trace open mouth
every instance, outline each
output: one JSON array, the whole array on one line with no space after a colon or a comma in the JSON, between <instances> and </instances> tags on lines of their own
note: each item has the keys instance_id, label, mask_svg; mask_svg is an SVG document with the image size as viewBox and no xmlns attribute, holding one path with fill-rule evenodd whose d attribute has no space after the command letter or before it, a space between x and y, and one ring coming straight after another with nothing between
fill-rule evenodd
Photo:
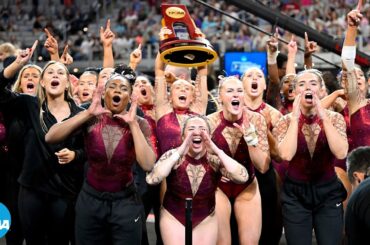
<instances>
[{"instance_id":1,"label":"open mouth","mask_svg":"<svg viewBox=\"0 0 370 245\"><path fill-rule=\"evenodd\" d=\"M143 96L146 96L147 94L147 93L146 89L142 88L140 91Z\"/></svg>"},{"instance_id":2,"label":"open mouth","mask_svg":"<svg viewBox=\"0 0 370 245\"><path fill-rule=\"evenodd\" d=\"M192 141L193 145L196 147L200 147L201 143L202 143L202 139L200 138L194 138Z\"/></svg>"},{"instance_id":3,"label":"open mouth","mask_svg":"<svg viewBox=\"0 0 370 245\"><path fill-rule=\"evenodd\" d=\"M85 97L89 96L89 93L88 92L84 92L81 94Z\"/></svg>"},{"instance_id":4,"label":"open mouth","mask_svg":"<svg viewBox=\"0 0 370 245\"><path fill-rule=\"evenodd\" d=\"M180 97L179 95L179 100L182 102L186 102L186 96L185 95L181 95Z\"/></svg>"},{"instance_id":5,"label":"open mouth","mask_svg":"<svg viewBox=\"0 0 370 245\"><path fill-rule=\"evenodd\" d=\"M238 110L240 105L240 101L236 100L233 100L231 103L232 107L234 110Z\"/></svg>"},{"instance_id":6,"label":"open mouth","mask_svg":"<svg viewBox=\"0 0 370 245\"><path fill-rule=\"evenodd\" d=\"M60 84L59 81L52 81L51 84L52 87L55 87L59 85Z\"/></svg>"},{"instance_id":7,"label":"open mouth","mask_svg":"<svg viewBox=\"0 0 370 245\"><path fill-rule=\"evenodd\" d=\"M117 96L113 96L112 101L113 101L113 105L118 105L120 103L121 99L120 97L116 95Z\"/></svg>"},{"instance_id":8,"label":"open mouth","mask_svg":"<svg viewBox=\"0 0 370 245\"><path fill-rule=\"evenodd\" d=\"M35 85L32 83L28 83L27 85L27 89L34 89Z\"/></svg>"},{"instance_id":9,"label":"open mouth","mask_svg":"<svg viewBox=\"0 0 370 245\"><path fill-rule=\"evenodd\" d=\"M253 90L259 89L258 88L258 83L254 82L252 82L251 87Z\"/></svg>"},{"instance_id":10,"label":"open mouth","mask_svg":"<svg viewBox=\"0 0 370 245\"><path fill-rule=\"evenodd\" d=\"M312 102L313 98L313 95L311 93L307 93L306 95L305 93L305 100L308 102Z\"/></svg>"}]
</instances>

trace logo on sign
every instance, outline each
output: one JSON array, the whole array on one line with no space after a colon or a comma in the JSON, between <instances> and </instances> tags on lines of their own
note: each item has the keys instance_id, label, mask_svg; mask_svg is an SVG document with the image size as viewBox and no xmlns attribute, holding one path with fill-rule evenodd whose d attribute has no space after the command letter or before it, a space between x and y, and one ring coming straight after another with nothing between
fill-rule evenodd
<instances>
[{"instance_id":1,"label":"logo on sign","mask_svg":"<svg viewBox=\"0 0 370 245\"><path fill-rule=\"evenodd\" d=\"M182 9L178 7L170 7L166 9L166 14L170 17L175 19L179 19L184 17L185 15L185 11Z\"/></svg>"},{"instance_id":2,"label":"logo on sign","mask_svg":"<svg viewBox=\"0 0 370 245\"><path fill-rule=\"evenodd\" d=\"M9 231L11 223L11 217L10 213L8 209L4 204L0 203L0 238L4 237L7 232Z\"/></svg>"}]
</instances>

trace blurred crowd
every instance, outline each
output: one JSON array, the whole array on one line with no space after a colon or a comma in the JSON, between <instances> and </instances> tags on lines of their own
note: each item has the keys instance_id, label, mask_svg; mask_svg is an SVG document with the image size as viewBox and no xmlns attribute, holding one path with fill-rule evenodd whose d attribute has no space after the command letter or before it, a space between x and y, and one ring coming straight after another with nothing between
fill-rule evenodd
<instances>
[{"instance_id":1,"label":"blurred crowd","mask_svg":"<svg viewBox=\"0 0 370 245\"><path fill-rule=\"evenodd\" d=\"M111 0L79 1L68 0L16 0L0 5L0 42L9 42L20 48L30 45L35 36L42 42L46 39L43 29L48 28L58 40L56 41L69 45L74 60L102 60L102 50L99 41L99 27L104 25L106 20L110 17L112 24L112 29L116 35L114 43L114 55L116 59L126 59L128 55L138 44L142 42L144 59L154 57L159 47L159 39L157 35L161 26L161 18L160 1L148 0L117 1ZM264 51L268 36L242 24L231 18L223 16L210 9L189 0L169 0L168 3L179 3L187 5L189 11L196 24L206 35L221 55L226 51ZM259 0L258 2L289 16L311 27L336 39L343 39L346 22L345 15L355 4L353 0ZM205 1L237 18L247 21L263 29L268 32L272 32L271 25L265 21L222 1L208 0ZM369 28L370 12L370 5L366 4L364 8L364 17L361 23L361 31L358 42L360 50L370 54L370 32ZM280 28L279 33L285 40L290 40L290 33ZM44 48L38 51L43 60L48 60L48 54ZM303 39L298 39L299 45L303 45ZM318 52L325 52L319 48ZM26 39L27 35L32 37ZM61 49L66 45L61 45Z\"/></svg>"}]
</instances>

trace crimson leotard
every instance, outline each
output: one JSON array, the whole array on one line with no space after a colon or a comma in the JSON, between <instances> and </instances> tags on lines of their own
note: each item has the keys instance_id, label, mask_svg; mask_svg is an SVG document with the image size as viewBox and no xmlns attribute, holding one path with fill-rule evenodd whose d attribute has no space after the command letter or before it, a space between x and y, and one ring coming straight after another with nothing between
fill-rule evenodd
<instances>
[{"instance_id":1,"label":"crimson leotard","mask_svg":"<svg viewBox=\"0 0 370 245\"><path fill-rule=\"evenodd\" d=\"M98 191L105 192L116 192L124 190L129 185L133 182L132 166L135 162L136 157L135 152L135 148L133 138L129 126L121 121L112 118L106 115L102 115L89 125L85 137L85 146L89 167L87 175L87 182ZM138 118L139 125L145 137L150 139L150 130L147 122L143 118Z\"/></svg>"},{"instance_id":2,"label":"crimson leotard","mask_svg":"<svg viewBox=\"0 0 370 245\"><path fill-rule=\"evenodd\" d=\"M314 183L324 182L329 180L335 176L334 165L334 161L335 157L332 153L329 146L323 127L322 122L317 115L313 116L307 117L301 114L299 119L297 149L296 153L292 159L289 163L287 175L292 179L297 181L308 182L316 182ZM317 123L321 129L317 139L315 149L312 158L311 157L305 137L302 132L302 128L303 124L312 124Z\"/></svg>"},{"instance_id":3,"label":"crimson leotard","mask_svg":"<svg viewBox=\"0 0 370 245\"><path fill-rule=\"evenodd\" d=\"M370 146L370 104L368 103L367 105L361 108L353 114L350 117L351 134L352 144L352 149L354 149L360 146Z\"/></svg>"},{"instance_id":4,"label":"crimson leotard","mask_svg":"<svg viewBox=\"0 0 370 245\"><path fill-rule=\"evenodd\" d=\"M228 143L224 135L229 128L235 129L236 127L232 124L235 123L242 125L243 117L236 121L231 122L226 120L223 115L222 111L210 114L209 118L213 118L210 120L218 123L213 126L211 122L211 127L216 126L212 131L212 140L217 146L219 148L224 151L227 155L231 157L241 164L248 170L249 178L247 182L243 184L237 184L230 181L225 183L225 182L220 181L218 187L230 198L235 198L247 187L251 184L255 176L254 167L251 162L249 154L248 147L245 141L240 134L240 138L235 154L232 154Z\"/></svg>"},{"instance_id":5,"label":"crimson leotard","mask_svg":"<svg viewBox=\"0 0 370 245\"><path fill-rule=\"evenodd\" d=\"M214 212L215 208L215 192L217 188L217 184L220 178L221 174L213 169L209 163L206 155L197 160L187 155L181 159L181 164L175 169L173 169L167 178L167 189L163 203L163 207L177 219L181 223L185 226L185 198L192 198L192 227L194 228L206 218ZM194 196L193 194L190 181L187 172L187 168L189 164L202 167L204 174L198 189Z\"/></svg>"},{"instance_id":6,"label":"crimson leotard","mask_svg":"<svg viewBox=\"0 0 370 245\"><path fill-rule=\"evenodd\" d=\"M284 115L289 114L293 107L293 101L283 100L282 103L282 107L278 110Z\"/></svg>"},{"instance_id":7,"label":"crimson leotard","mask_svg":"<svg viewBox=\"0 0 370 245\"><path fill-rule=\"evenodd\" d=\"M194 113L189 110L178 110L174 109L173 111L161 117L157 122L156 133L157 133L159 148L161 152L160 156L161 155L169 150L173 149L181 145L182 141L181 130L181 125L180 125L176 115L194 115L197 113Z\"/></svg>"},{"instance_id":8,"label":"crimson leotard","mask_svg":"<svg viewBox=\"0 0 370 245\"><path fill-rule=\"evenodd\" d=\"M151 137L150 141L153 143L153 149L155 154L157 159L159 157L158 153L159 155L158 143L156 131L156 123L152 116L150 115L150 111L153 111L154 105L141 105L140 108L143 111L144 115L144 119L148 122L150 129L151 133Z\"/></svg>"}]
</instances>

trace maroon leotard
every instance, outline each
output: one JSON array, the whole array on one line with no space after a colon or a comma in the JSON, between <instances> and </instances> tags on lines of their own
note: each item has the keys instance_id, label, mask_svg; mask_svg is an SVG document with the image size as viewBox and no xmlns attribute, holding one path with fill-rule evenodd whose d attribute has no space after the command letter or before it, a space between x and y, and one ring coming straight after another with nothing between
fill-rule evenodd
<instances>
[{"instance_id":1,"label":"maroon leotard","mask_svg":"<svg viewBox=\"0 0 370 245\"><path fill-rule=\"evenodd\" d=\"M145 118L148 123L150 128L151 133L151 137L150 141L152 142L153 146L154 153L156 154L156 158L160 157L159 156L158 154L159 154L158 144L156 130L156 123L155 121L150 114L150 111L153 111L154 105L141 105L140 108L143 111L144 115L144 120Z\"/></svg>"},{"instance_id":2,"label":"maroon leotard","mask_svg":"<svg viewBox=\"0 0 370 245\"><path fill-rule=\"evenodd\" d=\"M346 105L341 112L338 112L342 115L343 115L346 125L346 130L349 147L348 153L349 152L353 149L351 134L350 125L350 119L348 105ZM344 159L335 159L334 162L335 167L337 167L341 168L345 171L347 170L346 163L346 158Z\"/></svg>"},{"instance_id":3,"label":"maroon leotard","mask_svg":"<svg viewBox=\"0 0 370 245\"><path fill-rule=\"evenodd\" d=\"M212 141L229 156L231 157L243 165L248 170L249 178L247 182L243 184L237 184L230 181L226 183L221 181L219 183L219 188L230 198L236 198L244 189L250 185L254 179L255 175L253 163L252 165L249 154L248 147L244 139L242 137L240 140L234 155L233 156L229 147L228 143L224 137L223 134L224 129L228 127L235 128L234 123L241 125L243 121L243 117L236 121L231 122L226 120L223 115L222 111L212 114L210 116L217 116L220 118L220 122L213 131L212 136Z\"/></svg>"},{"instance_id":4,"label":"maroon leotard","mask_svg":"<svg viewBox=\"0 0 370 245\"><path fill-rule=\"evenodd\" d=\"M194 228L206 218L214 212L215 208L215 192L217 188L217 184L220 178L221 174L213 169L209 163L206 155L197 160L187 155L181 159L182 163L177 169L173 169L167 178L167 189L163 203L163 207L177 219L181 223L185 226L185 198L192 198L192 227ZM189 164L198 166L202 165L205 171L205 173L197 191L193 197L191 186L187 172L187 168Z\"/></svg>"},{"instance_id":5,"label":"maroon leotard","mask_svg":"<svg viewBox=\"0 0 370 245\"><path fill-rule=\"evenodd\" d=\"M296 153L293 158L289 163L288 171L287 175L292 179L297 181L308 182L316 182L314 183L324 182L330 179L335 176L334 165L334 161L335 157L331 152L323 127L322 122L317 115L309 117L307 117L301 114L299 119L297 149ZM305 137L302 131L302 127L304 123L309 124L317 123L321 129L317 139L315 150L312 159L309 152Z\"/></svg>"},{"instance_id":6,"label":"maroon leotard","mask_svg":"<svg viewBox=\"0 0 370 245\"><path fill-rule=\"evenodd\" d=\"M360 146L370 146L370 104L368 103L367 105L361 108L353 114L351 115L350 120L351 133L352 145L352 149L354 149Z\"/></svg>"},{"instance_id":7,"label":"maroon leotard","mask_svg":"<svg viewBox=\"0 0 370 245\"><path fill-rule=\"evenodd\" d=\"M189 110L178 110L174 109L173 111L161 117L157 122L156 133L157 133L159 148L161 152L160 156L161 155L169 150L173 149L181 145L182 141L181 131L181 127L179 124L176 114L196 115Z\"/></svg>"},{"instance_id":8,"label":"maroon leotard","mask_svg":"<svg viewBox=\"0 0 370 245\"><path fill-rule=\"evenodd\" d=\"M278 174L282 182L284 182L285 178L289 163L290 162L286 161L277 162L272 159L271 162L272 165ZM261 111L265 109L266 107L266 103L262 102L260 106L257 109L253 110L249 108L248 109L250 110L261 114ZM272 130L273 126L271 122L269 126L268 124L269 130Z\"/></svg>"},{"instance_id":9,"label":"maroon leotard","mask_svg":"<svg viewBox=\"0 0 370 245\"><path fill-rule=\"evenodd\" d=\"M105 192L116 192L124 190L129 185L133 182L132 166L135 162L136 157L133 139L129 126L121 121L110 117L106 115L102 115L93 122L89 126L85 135L85 146L89 167L87 175L87 182L98 191ZM145 137L150 139L150 130L147 122L143 118L138 118L139 125Z\"/></svg>"},{"instance_id":10,"label":"maroon leotard","mask_svg":"<svg viewBox=\"0 0 370 245\"><path fill-rule=\"evenodd\" d=\"M289 114L293 107L293 101L283 100L282 103L282 107L278 110L284 115Z\"/></svg>"}]
</instances>

